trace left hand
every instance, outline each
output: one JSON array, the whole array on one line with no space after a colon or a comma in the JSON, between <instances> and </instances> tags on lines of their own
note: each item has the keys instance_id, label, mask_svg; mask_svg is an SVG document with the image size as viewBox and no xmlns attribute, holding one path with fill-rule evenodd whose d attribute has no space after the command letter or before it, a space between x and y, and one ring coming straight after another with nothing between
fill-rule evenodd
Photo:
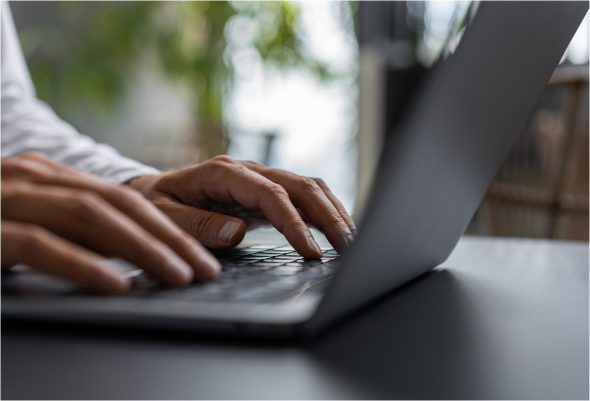
<instances>
[{"instance_id":1,"label":"left hand","mask_svg":"<svg viewBox=\"0 0 590 401\"><path fill-rule=\"evenodd\" d=\"M305 222L310 222L323 232L336 250L341 251L351 244L356 233L356 227L347 211L322 180L315 178L307 178L252 162L237 161L227 156L217 156L201 164L157 176L144 176L133 180L128 184L140 191L182 228L209 248L225 248L235 246L241 242L246 232L246 224L240 219L210 211L217 206L242 206L249 210L262 211L278 231L282 233L299 254L308 258L320 258L322 253Z\"/></svg>"},{"instance_id":2,"label":"left hand","mask_svg":"<svg viewBox=\"0 0 590 401\"><path fill-rule=\"evenodd\" d=\"M2 160L1 195L2 206L1 215L2 268L9 268L18 263L69 279L85 287L104 292L121 292L127 290L131 283L123 274L106 264L106 256L123 258L141 268L159 281L172 286L188 285L194 278L204 281L215 279L221 269L219 263L201 244L175 224L140 193L130 188L114 185L98 177L74 170L35 153L25 153Z\"/></svg>"}]
</instances>

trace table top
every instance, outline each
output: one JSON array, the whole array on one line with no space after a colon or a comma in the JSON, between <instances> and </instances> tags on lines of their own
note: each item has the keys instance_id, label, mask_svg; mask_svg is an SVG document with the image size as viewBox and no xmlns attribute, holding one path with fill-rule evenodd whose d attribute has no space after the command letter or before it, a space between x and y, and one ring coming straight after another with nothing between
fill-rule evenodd
<instances>
[{"instance_id":1,"label":"table top","mask_svg":"<svg viewBox=\"0 0 590 401\"><path fill-rule=\"evenodd\" d=\"M589 399L589 352L588 243L542 240L463 237L449 259L439 267L407 284L313 340L305 343L277 342L165 332L151 332L2 322L2 398L116 399L216 399L249 398L298 399L404 398L421 399Z\"/></svg>"}]
</instances>

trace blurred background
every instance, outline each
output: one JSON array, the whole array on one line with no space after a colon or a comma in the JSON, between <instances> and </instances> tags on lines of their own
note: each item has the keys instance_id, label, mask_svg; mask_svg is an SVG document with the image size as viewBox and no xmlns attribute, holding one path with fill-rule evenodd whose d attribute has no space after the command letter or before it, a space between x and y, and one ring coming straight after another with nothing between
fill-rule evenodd
<instances>
[{"instance_id":1,"label":"blurred background","mask_svg":"<svg viewBox=\"0 0 590 401\"><path fill-rule=\"evenodd\" d=\"M347 2L120 2L12 2L11 6L21 41L39 96L83 133L117 148L122 154L161 169L175 168L200 162L219 154L228 153L237 159L248 159L308 176L322 176L352 211L356 194L356 158L358 46L354 30L355 4Z\"/></svg>"},{"instance_id":2,"label":"blurred background","mask_svg":"<svg viewBox=\"0 0 590 401\"><path fill-rule=\"evenodd\" d=\"M454 50L465 26L465 18L476 10L477 3L454 1L398 2L10 2L18 33L39 96L79 130L98 141L112 145L125 155L163 170L199 163L221 153L306 175L323 178L349 211L360 217L384 141L392 134L417 86L442 53ZM587 15L466 232L476 234L588 240L588 19Z\"/></svg>"}]
</instances>

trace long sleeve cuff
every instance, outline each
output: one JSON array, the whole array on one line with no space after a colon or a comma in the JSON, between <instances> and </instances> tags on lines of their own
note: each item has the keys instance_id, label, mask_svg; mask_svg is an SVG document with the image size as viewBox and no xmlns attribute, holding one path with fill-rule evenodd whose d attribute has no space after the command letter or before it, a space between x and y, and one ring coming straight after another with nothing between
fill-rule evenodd
<instances>
[{"instance_id":1,"label":"long sleeve cuff","mask_svg":"<svg viewBox=\"0 0 590 401\"><path fill-rule=\"evenodd\" d=\"M121 183L138 176L160 174L159 170L123 156L110 146L97 143L89 137L78 133L76 129L59 118L50 107L41 101L14 88L2 86L2 145L1 152L2 158L13 156L28 151L37 151L45 154L54 160L82 171L97 175L112 183ZM20 92L18 97L10 95L12 91Z\"/></svg>"}]
</instances>

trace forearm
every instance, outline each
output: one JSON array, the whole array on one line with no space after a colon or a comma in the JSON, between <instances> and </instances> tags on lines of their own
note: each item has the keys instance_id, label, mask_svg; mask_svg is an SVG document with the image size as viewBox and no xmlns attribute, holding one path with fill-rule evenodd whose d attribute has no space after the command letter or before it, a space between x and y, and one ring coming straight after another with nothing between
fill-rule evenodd
<instances>
[{"instance_id":1,"label":"forearm","mask_svg":"<svg viewBox=\"0 0 590 401\"><path fill-rule=\"evenodd\" d=\"M36 151L45 154L56 161L82 171L97 175L113 183L120 183L141 175L159 174L158 170L122 156L109 146L95 143L92 139L77 132L75 128L60 119L47 105L30 96L7 96L3 89L2 100L2 158L8 157L30 151Z\"/></svg>"}]
</instances>

